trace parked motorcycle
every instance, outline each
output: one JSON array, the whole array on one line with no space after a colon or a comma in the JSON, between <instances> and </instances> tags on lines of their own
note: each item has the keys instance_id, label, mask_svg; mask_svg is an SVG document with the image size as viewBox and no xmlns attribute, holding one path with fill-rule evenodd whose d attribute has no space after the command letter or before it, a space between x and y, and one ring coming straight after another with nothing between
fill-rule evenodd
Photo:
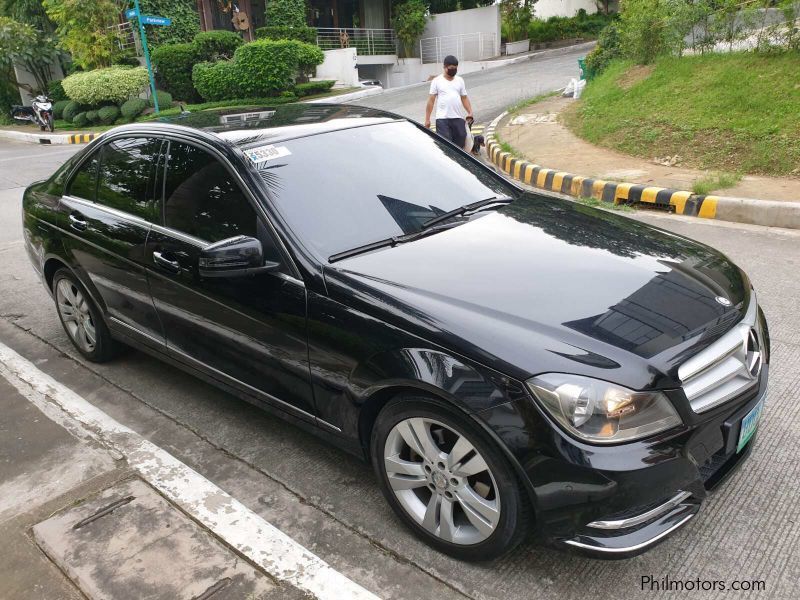
<instances>
[{"instance_id":1,"label":"parked motorcycle","mask_svg":"<svg viewBox=\"0 0 800 600\"><path fill-rule=\"evenodd\" d=\"M12 107L11 114L13 119L21 121L29 121L39 125L42 131L54 131L54 124L52 102L46 95L38 95L32 102L30 107L16 105Z\"/></svg>"}]
</instances>

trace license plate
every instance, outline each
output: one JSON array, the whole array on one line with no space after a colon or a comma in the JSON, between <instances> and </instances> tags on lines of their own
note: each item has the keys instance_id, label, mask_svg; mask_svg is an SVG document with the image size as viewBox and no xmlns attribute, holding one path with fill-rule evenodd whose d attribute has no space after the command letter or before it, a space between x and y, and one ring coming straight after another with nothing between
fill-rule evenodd
<instances>
[{"instance_id":1,"label":"license plate","mask_svg":"<svg viewBox=\"0 0 800 600\"><path fill-rule=\"evenodd\" d=\"M743 449L754 434L757 428L759 418L763 408L763 401L762 399L742 420L737 448L737 453Z\"/></svg>"}]
</instances>

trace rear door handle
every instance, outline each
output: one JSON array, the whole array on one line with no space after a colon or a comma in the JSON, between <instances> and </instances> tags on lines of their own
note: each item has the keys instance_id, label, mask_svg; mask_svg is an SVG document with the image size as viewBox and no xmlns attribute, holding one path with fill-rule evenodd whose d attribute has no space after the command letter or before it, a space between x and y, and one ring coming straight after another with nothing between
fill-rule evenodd
<instances>
[{"instance_id":1,"label":"rear door handle","mask_svg":"<svg viewBox=\"0 0 800 600\"><path fill-rule=\"evenodd\" d=\"M81 231L87 230L88 225L87 221L83 219L83 215L77 212L74 212L69 215L70 226L74 229Z\"/></svg>"},{"instance_id":2,"label":"rear door handle","mask_svg":"<svg viewBox=\"0 0 800 600\"><path fill-rule=\"evenodd\" d=\"M156 265L161 267L171 273L176 274L180 273L181 269L180 263L176 260L167 257L172 255L169 253L162 253L154 250L153 255L153 259Z\"/></svg>"}]
</instances>

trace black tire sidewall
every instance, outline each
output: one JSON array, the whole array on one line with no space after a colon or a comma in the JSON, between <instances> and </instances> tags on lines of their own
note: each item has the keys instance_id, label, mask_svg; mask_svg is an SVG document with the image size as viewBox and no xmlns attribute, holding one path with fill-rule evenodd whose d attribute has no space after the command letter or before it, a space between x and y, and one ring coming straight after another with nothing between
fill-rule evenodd
<instances>
[{"instance_id":1,"label":"black tire sidewall","mask_svg":"<svg viewBox=\"0 0 800 600\"><path fill-rule=\"evenodd\" d=\"M440 400L424 396L412 396L404 395L388 403L380 413L373 429L370 446L372 462L384 495L395 512L406 525L428 544L451 556L467 561L485 561L495 559L509 552L524 539L528 524L526 494L513 469L494 440L477 424L473 422L470 416ZM466 436L486 461L499 488L501 510L500 521L494 533L487 539L477 544L467 546L450 543L430 534L407 513L395 496L389 484L383 461L384 446L389 433L398 422L411 417L423 417L437 420Z\"/></svg>"},{"instance_id":2,"label":"black tire sidewall","mask_svg":"<svg viewBox=\"0 0 800 600\"><path fill-rule=\"evenodd\" d=\"M56 309L59 319L69 339L78 352L87 359L93 362L104 362L116 356L116 344L113 340L103 317L95 303L84 287L71 271L63 267L55 273L53 279L53 297L56 304ZM60 280L66 280L79 289L86 300L95 330L96 337L95 346L92 352L86 352L79 346L66 329L61 313L58 309L57 302L57 286Z\"/></svg>"}]
</instances>

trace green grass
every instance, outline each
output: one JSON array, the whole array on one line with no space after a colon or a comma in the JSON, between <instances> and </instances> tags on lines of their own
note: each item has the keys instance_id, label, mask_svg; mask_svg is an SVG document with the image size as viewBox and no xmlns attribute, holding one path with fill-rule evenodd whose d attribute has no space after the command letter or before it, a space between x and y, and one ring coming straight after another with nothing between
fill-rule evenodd
<instances>
[{"instance_id":1,"label":"green grass","mask_svg":"<svg viewBox=\"0 0 800 600\"><path fill-rule=\"evenodd\" d=\"M713 191L735 187L742 178L741 174L720 173L706 176L695 181L692 188L693 193L701 195L706 195Z\"/></svg>"},{"instance_id":2,"label":"green grass","mask_svg":"<svg viewBox=\"0 0 800 600\"><path fill-rule=\"evenodd\" d=\"M575 201L586 206L622 212L635 212L635 209L628 205L622 204L616 204L609 202L605 202L589 197L583 197L581 198L576 198Z\"/></svg>"},{"instance_id":3,"label":"green grass","mask_svg":"<svg viewBox=\"0 0 800 600\"><path fill-rule=\"evenodd\" d=\"M593 143L644 158L680 154L683 165L716 171L769 175L797 174L800 156L800 52L770 54L738 53L678 58L670 57L660 59L650 74L638 80L634 79L624 86L619 84L631 67L629 63L615 62L586 88L581 100L564 114L564 121L576 134Z\"/></svg>"}]
</instances>

